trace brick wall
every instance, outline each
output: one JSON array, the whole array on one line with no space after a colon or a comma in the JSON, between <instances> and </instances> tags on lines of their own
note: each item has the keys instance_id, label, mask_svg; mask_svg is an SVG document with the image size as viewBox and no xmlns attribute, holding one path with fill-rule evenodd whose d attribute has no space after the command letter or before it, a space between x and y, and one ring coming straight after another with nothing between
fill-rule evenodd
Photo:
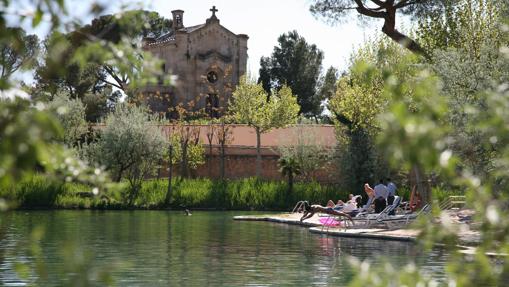
<instances>
[{"instance_id":1,"label":"brick wall","mask_svg":"<svg viewBox=\"0 0 509 287\"><path fill-rule=\"evenodd\" d=\"M243 147L227 147L225 154L225 178L230 179L238 179L252 177L256 176L256 149ZM285 180L280 173L278 163L279 155L272 148L262 148L262 169L261 178L269 180ZM220 179L220 158L217 147L214 147L212 154L208 154L208 148L206 148L206 160L205 164L200 166L197 170L191 172L192 176L197 177L208 177L216 179ZM296 181L306 181L315 180L322 183L338 183L338 168L334 165L330 165L312 173L308 179L303 176L296 177ZM179 175L179 166L174 166L173 170L175 175ZM161 176L167 176L166 167L161 173Z\"/></svg>"}]
</instances>

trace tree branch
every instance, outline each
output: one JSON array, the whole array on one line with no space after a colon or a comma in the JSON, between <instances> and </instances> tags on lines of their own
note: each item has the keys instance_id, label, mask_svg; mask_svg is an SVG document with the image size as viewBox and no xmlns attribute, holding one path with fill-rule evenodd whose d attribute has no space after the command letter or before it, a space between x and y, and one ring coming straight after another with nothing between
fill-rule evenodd
<instances>
[{"instance_id":1,"label":"tree branch","mask_svg":"<svg viewBox=\"0 0 509 287\"><path fill-rule=\"evenodd\" d=\"M399 2L395 5L394 4L394 8L398 9L400 8L404 8L404 7L412 5L417 3L418 1L402 0Z\"/></svg>"},{"instance_id":2,"label":"tree branch","mask_svg":"<svg viewBox=\"0 0 509 287\"><path fill-rule=\"evenodd\" d=\"M356 8L357 12L363 15L376 18L385 18L387 13L385 12L377 11L370 9L369 9L363 5L362 0L354 0L358 7Z\"/></svg>"}]
</instances>

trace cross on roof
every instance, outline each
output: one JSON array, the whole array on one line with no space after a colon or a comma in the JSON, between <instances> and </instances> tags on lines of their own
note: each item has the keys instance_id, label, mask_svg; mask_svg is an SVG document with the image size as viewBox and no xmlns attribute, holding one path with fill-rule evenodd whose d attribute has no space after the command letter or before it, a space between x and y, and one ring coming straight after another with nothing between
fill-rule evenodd
<instances>
[{"instance_id":1,"label":"cross on roof","mask_svg":"<svg viewBox=\"0 0 509 287\"><path fill-rule=\"evenodd\" d=\"M218 8L217 10L215 5L211 8L213 9L208 10L211 11L213 13L212 16L215 16L215 12L219 11L218 10Z\"/></svg>"}]
</instances>

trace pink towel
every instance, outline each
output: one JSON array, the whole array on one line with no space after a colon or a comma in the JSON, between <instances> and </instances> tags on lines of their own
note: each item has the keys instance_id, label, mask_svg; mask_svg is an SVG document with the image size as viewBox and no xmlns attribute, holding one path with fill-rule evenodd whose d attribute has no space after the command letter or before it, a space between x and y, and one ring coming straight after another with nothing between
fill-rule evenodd
<instances>
[{"instance_id":1,"label":"pink towel","mask_svg":"<svg viewBox=\"0 0 509 287\"><path fill-rule=\"evenodd\" d=\"M341 224L341 222L331 217L323 217L319 219L319 220L322 225L331 227L334 226L340 226Z\"/></svg>"}]
</instances>

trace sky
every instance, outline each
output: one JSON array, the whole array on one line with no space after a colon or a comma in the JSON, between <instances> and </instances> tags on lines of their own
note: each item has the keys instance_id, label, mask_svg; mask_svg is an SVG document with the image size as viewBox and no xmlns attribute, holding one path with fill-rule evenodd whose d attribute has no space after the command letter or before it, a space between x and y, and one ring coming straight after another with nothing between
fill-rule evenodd
<instances>
[{"instance_id":1,"label":"sky","mask_svg":"<svg viewBox=\"0 0 509 287\"><path fill-rule=\"evenodd\" d=\"M328 66L333 66L342 71L346 69L349 56L353 50L379 31L382 24L375 22L363 29L354 17L340 24L330 25L323 20L315 18L309 11L312 0L187 0L183 1L157 0L139 2L115 0L95 0L106 6L105 13L117 13L126 7L133 8L143 7L144 9L157 11L161 15L167 18L171 18L171 11L179 9L184 10L184 26L191 26L204 23L211 15L210 9L214 4L219 11L216 14L223 26L237 34L245 34L249 35L248 46L248 70L253 77L258 75L260 57L265 56L270 56L279 36L284 33L295 30L310 44L314 44L324 52L323 69L324 74ZM92 20L87 11L93 1L87 0L67 0L69 18L74 18L85 24ZM29 10L32 1L26 0L19 0L20 11ZM47 31L47 25L42 25L36 32L42 39ZM30 30L29 22L24 28Z\"/></svg>"}]
</instances>

